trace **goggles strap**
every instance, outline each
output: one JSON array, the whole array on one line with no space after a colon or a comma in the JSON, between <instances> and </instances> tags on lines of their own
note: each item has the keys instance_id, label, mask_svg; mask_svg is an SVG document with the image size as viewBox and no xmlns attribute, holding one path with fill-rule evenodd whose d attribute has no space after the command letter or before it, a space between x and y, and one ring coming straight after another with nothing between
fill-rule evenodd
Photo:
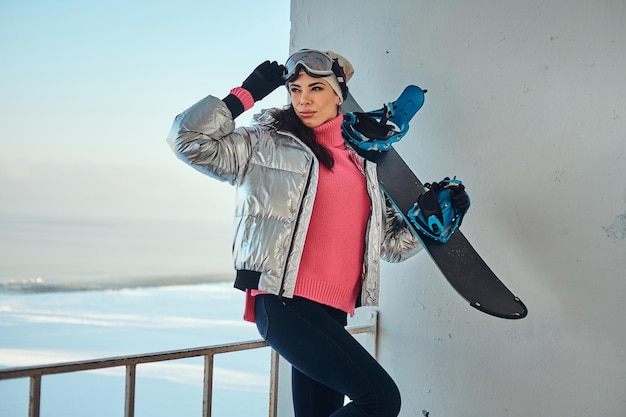
<instances>
[{"instance_id":1,"label":"goggles strap","mask_svg":"<svg viewBox=\"0 0 626 417\"><path fill-rule=\"evenodd\" d=\"M343 97L341 98L346 99L348 95L348 88L347 86L345 72L338 62L338 59L332 59L332 70L336 77L340 87Z\"/></svg>"}]
</instances>

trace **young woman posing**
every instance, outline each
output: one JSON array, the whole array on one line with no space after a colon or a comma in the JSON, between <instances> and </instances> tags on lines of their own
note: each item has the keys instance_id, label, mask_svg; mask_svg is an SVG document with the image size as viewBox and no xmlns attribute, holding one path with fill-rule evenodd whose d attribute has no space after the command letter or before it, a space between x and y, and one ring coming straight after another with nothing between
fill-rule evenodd
<instances>
[{"instance_id":1,"label":"young woman posing","mask_svg":"<svg viewBox=\"0 0 626 417\"><path fill-rule=\"evenodd\" d=\"M359 305L378 305L379 258L398 263L416 253L422 247L379 189L375 164L360 158L342 138L340 105L347 96L347 83L355 70L344 57L330 51L302 50L291 55L285 65L267 61L258 66L240 87L234 88L223 100L209 95L176 117L168 141L179 158L203 173L237 186L233 251L236 274L235 287L247 292L244 319L255 322L262 337L292 365L292 391L296 417L347 416L397 416L400 409L400 394L394 381L373 357L345 330L347 317ZM287 86L292 103L284 108L267 110L256 116L251 126L235 128L234 118L281 85ZM345 395L351 401L344 405Z\"/></svg>"}]
</instances>

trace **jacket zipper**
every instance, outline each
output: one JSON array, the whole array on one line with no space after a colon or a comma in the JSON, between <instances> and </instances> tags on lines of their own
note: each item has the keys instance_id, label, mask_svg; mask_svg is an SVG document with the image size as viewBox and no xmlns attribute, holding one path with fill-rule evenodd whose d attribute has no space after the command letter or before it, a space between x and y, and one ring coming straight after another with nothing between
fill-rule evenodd
<instances>
[{"instance_id":1,"label":"jacket zipper","mask_svg":"<svg viewBox=\"0 0 626 417\"><path fill-rule=\"evenodd\" d=\"M303 201L307 194L311 182L312 172L312 165L314 162L315 157L311 154L312 158L309 166L308 175L304 190L299 202L299 207L290 242L290 246L283 267L283 275L281 281L281 285L279 290L278 299L281 299L285 291L284 287L286 279L287 269L291 255L292 255L296 232L298 229L303 209ZM306 145L302 144L300 140L292 134L288 132L279 131L276 133L281 133L295 139L297 142L306 147Z\"/></svg>"}]
</instances>

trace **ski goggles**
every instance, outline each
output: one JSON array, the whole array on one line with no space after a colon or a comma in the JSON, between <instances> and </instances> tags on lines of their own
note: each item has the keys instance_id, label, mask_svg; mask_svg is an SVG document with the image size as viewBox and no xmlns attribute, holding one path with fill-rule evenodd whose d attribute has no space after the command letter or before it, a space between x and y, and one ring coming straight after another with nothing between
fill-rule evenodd
<instances>
[{"instance_id":1,"label":"ski goggles","mask_svg":"<svg viewBox=\"0 0 626 417\"><path fill-rule=\"evenodd\" d=\"M298 76L301 70L305 71L310 76L319 78L333 75L336 77L345 99L347 95L347 88L344 73L337 61L321 51L306 49L297 52L291 55L285 64L286 74L284 77L285 81L290 82L295 80Z\"/></svg>"}]
</instances>

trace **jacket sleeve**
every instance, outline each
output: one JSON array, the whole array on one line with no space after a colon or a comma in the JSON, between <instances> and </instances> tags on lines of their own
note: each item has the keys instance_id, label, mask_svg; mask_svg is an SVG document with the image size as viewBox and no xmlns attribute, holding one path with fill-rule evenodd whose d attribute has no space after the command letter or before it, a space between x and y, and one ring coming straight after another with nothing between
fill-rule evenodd
<instances>
[{"instance_id":1,"label":"jacket sleeve","mask_svg":"<svg viewBox=\"0 0 626 417\"><path fill-rule=\"evenodd\" d=\"M394 263L401 262L411 257L424 248L418 238L414 235L406 224L404 220L389 200L385 197L385 227L381 251L381 258L386 261Z\"/></svg>"},{"instance_id":2,"label":"jacket sleeve","mask_svg":"<svg viewBox=\"0 0 626 417\"><path fill-rule=\"evenodd\" d=\"M223 181L234 184L241 175L243 171L251 149L257 137L253 128L235 128L235 124L230 111L223 101L213 96L207 96L177 116L174 121L167 139L168 143L179 159L190 165L202 173Z\"/></svg>"}]
</instances>

